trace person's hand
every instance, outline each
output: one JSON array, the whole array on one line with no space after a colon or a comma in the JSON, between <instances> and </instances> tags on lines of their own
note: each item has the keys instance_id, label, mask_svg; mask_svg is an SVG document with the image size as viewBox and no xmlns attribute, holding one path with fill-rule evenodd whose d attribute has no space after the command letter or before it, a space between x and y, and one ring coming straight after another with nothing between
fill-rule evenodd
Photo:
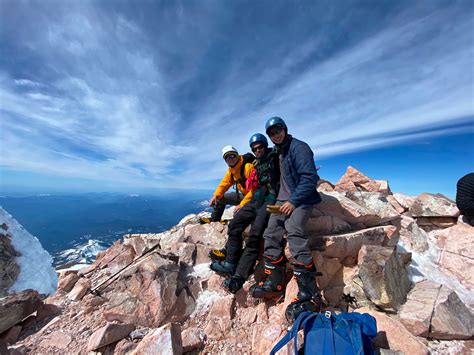
<instances>
[{"instance_id":1,"label":"person's hand","mask_svg":"<svg viewBox=\"0 0 474 355\"><path fill-rule=\"evenodd\" d=\"M242 207L241 205L236 205L238 206L235 206L233 214L235 215L235 214L239 212Z\"/></svg>"},{"instance_id":2,"label":"person's hand","mask_svg":"<svg viewBox=\"0 0 474 355\"><path fill-rule=\"evenodd\" d=\"M287 201L282 205L280 207L280 212L281 212L287 215L291 215L291 214L295 208L295 206L291 203L288 201Z\"/></svg>"},{"instance_id":3,"label":"person's hand","mask_svg":"<svg viewBox=\"0 0 474 355\"><path fill-rule=\"evenodd\" d=\"M209 207L210 205L211 207L216 205L218 201L218 200L217 196L213 196L210 201L209 203Z\"/></svg>"}]
</instances>

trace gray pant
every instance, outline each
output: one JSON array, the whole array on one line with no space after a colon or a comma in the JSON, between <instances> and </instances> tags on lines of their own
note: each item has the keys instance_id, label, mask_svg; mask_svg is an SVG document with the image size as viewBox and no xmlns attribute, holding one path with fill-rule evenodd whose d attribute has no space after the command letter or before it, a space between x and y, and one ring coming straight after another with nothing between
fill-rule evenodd
<instances>
[{"instance_id":1,"label":"gray pant","mask_svg":"<svg viewBox=\"0 0 474 355\"><path fill-rule=\"evenodd\" d=\"M239 205L242 200L244 196L240 191L239 193L233 192L226 192L222 198L218 200L218 201L211 215L211 221L216 222L221 220L223 214L226 207L226 205L232 205L234 206Z\"/></svg>"},{"instance_id":2,"label":"gray pant","mask_svg":"<svg viewBox=\"0 0 474 355\"><path fill-rule=\"evenodd\" d=\"M268 257L274 260L279 259L284 253L284 249L283 238L286 230L290 253L298 263L309 264L313 262L311 252L305 230L305 226L312 210L312 206L303 206L295 208L290 216L283 214L272 214L267 227L264 233L265 246L264 251L264 256ZM277 205L282 205L282 202L277 202Z\"/></svg>"}]
</instances>

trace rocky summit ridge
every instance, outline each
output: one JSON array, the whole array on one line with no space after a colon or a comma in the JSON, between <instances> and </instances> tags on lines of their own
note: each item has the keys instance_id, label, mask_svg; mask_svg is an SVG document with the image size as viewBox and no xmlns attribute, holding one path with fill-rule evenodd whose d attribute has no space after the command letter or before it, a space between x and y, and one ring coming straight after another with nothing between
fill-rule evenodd
<instances>
[{"instance_id":1,"label":"rocky summit ridge","mask_svg":"<svg viewBox=\"0 0 474 355\"><path fill-rule=\"evenodd\" d=\"M225 292L221 286L223 278L210 271L207 254L212 248L223 247L228 227L219 223L198 224L203 213L184 217L176 226L163 233L127 235L104 252L99 253L95 262L86 268L61 272L57 292L45 298L32 289L0 298L0 353L22 353L179 354L183 353L264 354L284 335L288 326L284 316L284 310L298 290L288 264L288 283L285 296L279 301L255 300L247 293L251 284L262 277L261 265L257 265L254 275L236 295ZM350 166L337 184L320 180L318 188L323 201L314 207L308 223L308 231L315 265L322 274L317 280L331 311L368 312L376 318L379 332L373 343L384 353L425 354L469 353L473 352L474 302L474 228L464 223L454 202L442 195L425 193L415 197L392 192L387 181L373 180ZM287 354L294 352L290 343L278 353ZM232 209L225 211L231 219ZM7 275L10 283L13 274Z\"/></svg>"}]
</instances>

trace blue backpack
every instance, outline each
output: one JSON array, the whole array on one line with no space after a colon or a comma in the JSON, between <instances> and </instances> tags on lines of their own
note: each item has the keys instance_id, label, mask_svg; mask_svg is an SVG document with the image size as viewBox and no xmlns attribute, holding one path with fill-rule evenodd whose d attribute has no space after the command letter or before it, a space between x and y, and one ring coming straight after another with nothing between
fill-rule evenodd
<instances>
[{"instance_id":1,"label":"blue backpack","mask_svg":"<svg viewBox=\"0 0 474 355\"><path fill-rule=\"evenodd\" d=\"M295 354L298 354L297 334L300 329L304 330L304 354L337 355L370 355L375 354L372 344L372 340L377 334L376 319L369 314L351 313L333 314L328 311L324 314L311 312L304 312L299 315L290 331L275 345L270 354L273 355L294 338L294 344Z\"/></svg>"}]
</instances>

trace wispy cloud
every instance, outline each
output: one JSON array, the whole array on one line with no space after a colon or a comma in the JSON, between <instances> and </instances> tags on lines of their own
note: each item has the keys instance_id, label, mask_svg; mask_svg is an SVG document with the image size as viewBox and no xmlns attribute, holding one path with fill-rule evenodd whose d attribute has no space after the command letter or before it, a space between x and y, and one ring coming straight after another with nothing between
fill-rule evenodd
<instances>
[{"instance_id":1,"label":"wispy cloud","mask_svg":"<svg viewBox=\"0 0 474 355\"><path fill-rule=\"evenodd\" d=\"M319 155L324 157L438 135L453 134L457 129L443 127L471 121L474 114L472 29L474 25L471 2L459 2L444 6L390 6L380 11L365 9L352 17L342 16L347 11L334 5L327 9L303 2L291 9L280 4L268 11L263 4L252 9L232 8L216 2L142 6L138 10L123 3L113 9L91 2L74 3L74 11L67 11L65 3L50 3L31 6L16 4L4 12L1 39L6 54L0 62L0 112L3 132L1 168L101 181L111 180L141 186L205 187L212 180L220 177L225 166L219 155L222 145L233 144L245 151L249 135L263 130L264 120L273 115L285 117L294 135L307 141ZM24 27L13 31L20 17L24 19ZM280 18L286 19L288 25L278 28ZM60 15L52 16L51 7Z\"/></svg>"}]
</instances>

